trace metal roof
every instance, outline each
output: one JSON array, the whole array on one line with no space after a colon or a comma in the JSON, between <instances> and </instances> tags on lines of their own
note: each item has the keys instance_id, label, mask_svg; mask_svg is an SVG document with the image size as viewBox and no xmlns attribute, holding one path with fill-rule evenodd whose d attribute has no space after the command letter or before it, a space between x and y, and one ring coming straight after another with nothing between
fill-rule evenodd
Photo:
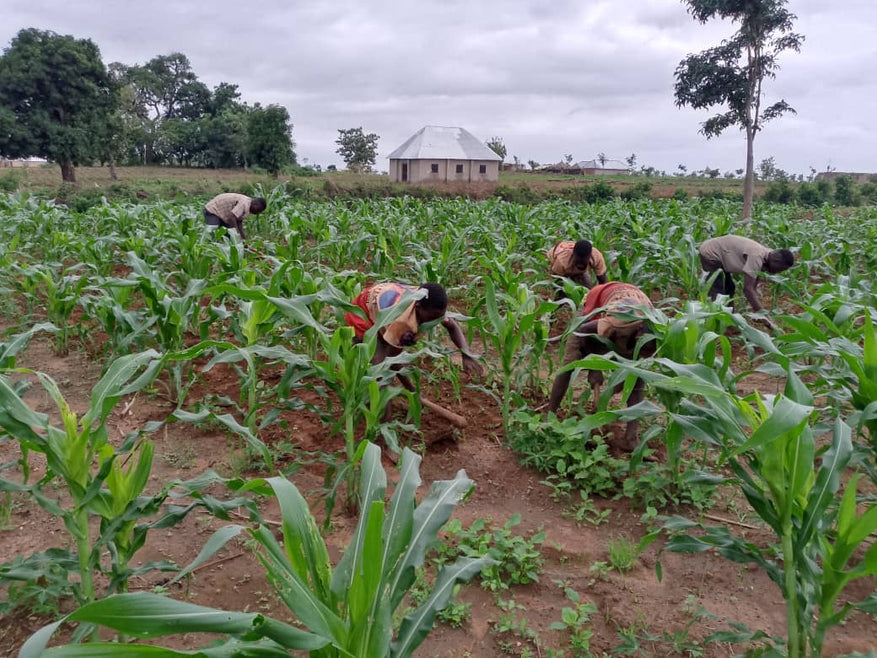
<instances>
[{"instance_id":1,"label":"metal roof","mask_svg":"<svg viewBox=\"0 0 877 658\"><path fill-rule=\"evenodd\" d=\"M425 126L413 135L389 155L388 159L440 159L501 161L500 157L472 134L463 128L457 127Z\"/></svg>"},{"instance_id":2,"label":"metal roof","mask_svg":"<svg viewBox=\"0 0 877 658\"><path fill-rule=\"evenodd\" d=\"M598 169L623 170L627 171L632 168L624 161L607 159L602 166L598 160L593 160L581 161L572 166L576 168L583 169Z\"/></svg>"}]
</instances>

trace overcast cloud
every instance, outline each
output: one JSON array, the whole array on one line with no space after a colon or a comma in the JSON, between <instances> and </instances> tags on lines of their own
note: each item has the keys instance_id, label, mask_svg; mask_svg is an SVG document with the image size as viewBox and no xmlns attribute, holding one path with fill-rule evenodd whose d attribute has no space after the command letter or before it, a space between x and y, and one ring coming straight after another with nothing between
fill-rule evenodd
<instances>
[{"instance_id":1,"label":"overcast cloud","mask_svg":"<svg viewBox=\"0 0 877 658\"><path fill-rule=\"evenodd\" d=\"M381 136L377 169L387 169L386 156L423 125L463 126L483 140L500 135L508 148L508 158L556 163L568 152L577 160L593 158L599 151L620 159L636 152L639 162L672 172L680 162L695 170L709 165L726 171L743 167L745 143L737 129L709 142L697 133L707 114L675 108L672 90L674 68L686 54L714 45L734 30L730 24L699 25L690 18L679 0L510 0L389 2L376 0L246 1L2 0L0 43L5 47L20 28L35 27L95 40L106 62L143 63L157 54L185 52L199 78L211 87L225 80L238 85L245 101L284 104L292 115L299 162L342 164L334 152L337 129L360 126ZM771 155L781 168L797 173L831 166L840 171L877 171L877 74L877 2L870 0L790 0L789 9L798 15L796 30L807 37L801 54L785 53L778 77L766 86L766 102L785 98L798 112L767 125L756 141L756 162Z\"/></svg>"}]
</instances>

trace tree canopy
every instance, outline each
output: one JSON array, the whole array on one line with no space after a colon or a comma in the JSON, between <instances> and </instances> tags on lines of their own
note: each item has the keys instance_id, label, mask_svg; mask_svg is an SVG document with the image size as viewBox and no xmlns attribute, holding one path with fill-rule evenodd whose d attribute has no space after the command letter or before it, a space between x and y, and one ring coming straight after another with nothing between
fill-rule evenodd
<instances>
[{"instance_id":1,"label":"tree canopy","mask_svg":"<svg viewBox=\"0 0 877 658\"><path fill-rule=\"evenodd\" d=\"M362 127L347 129L338 129L339 135L335 142L338 146L337 152L342 158L350 171L369 171L376 161L377 155L377 143L380 138L376 133L364 134Z\"/></svg>"},{"instance_id":2,"label":"tree canopy","mask_svg":"<svg viewBox=\"0 0 877 658\"><path fill-rule=\"evenodd\" d=\"M507 149L501 137L495 136L488 139L485 143L485 145L497 154L504 163L507 153Z\"/></svg>"},{"instance_id":3,"label":"tree canopy","mask_svg":"<svg viewBox=\"0 0 877 658\"><path fill-rule=\"evenodd\" d=\"M264 108L257 105L248 115L247 129L248 137L248 151L252 163L264 168L275 177L283 167L294 163L295 159L291 137L291 130L290 117L286 108L276 105L270 105Z\"/></svg>"},{"instance_id":4,"label":"tree canopy","mask_svg":"<svg viewBox=\"0 0 877 658\"><path fill-rule=\"evenodd\" d=\"M754 183L754 138L764 123L794 110L784 99L762 108L764 80L775 78L779 54L787 50L799 51L804 37L792 31L795 18L786 8L786 0L683 0L692 16L702 24L714 19L727 19L740 26L737 32L717 46L685 57L676 69L674 90L677 106L687 106L697 109L724 108L701 125L701 132L708 138L718 135L731 126L737 126L746 133L747 147L743 218L750 217Z\"/></svg>"},{"instance_id":5,"label":"tree canopy","mask_svg":"<svg viewBox=\"0 0 877 658\"><path fill-rule=\"evenodd\" d=\"M106 67L94 42L28 28L17 35L0 58L0 155L12 158L38 156L60 163L64 180L75 180L75 164L108 163L114 176L114 164L180 165L231 168L257 164L274 173L295 161L288 110L277 105L251 107L243 102L237 85L223 81L212 90L198 79L187 56L179 52L156 56L140 66L115 62Z\"/></svg>"},{"instance_id":6,"label":"tree canopy","mask_svg":"<svg viewBox=\"0 0 877 658\"><path fill-rule=\"evenodd\" d=\"M107 132L107 124L118 103L107 70L102 61L98 47L92 41L35 29L24 29L18 33L0 59L0 154L11 158L39 156L58 162L64 181L75 181L75 166L100 156L101 140L94 137Z\"/></svg>"}]
</instances>

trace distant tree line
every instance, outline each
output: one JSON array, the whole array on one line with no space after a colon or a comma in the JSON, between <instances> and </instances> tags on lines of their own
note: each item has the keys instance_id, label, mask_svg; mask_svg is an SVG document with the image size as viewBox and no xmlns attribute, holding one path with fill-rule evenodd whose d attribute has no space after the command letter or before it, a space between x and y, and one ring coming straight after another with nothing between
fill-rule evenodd
<instances>
[{"instance_id":1,"label":"distant tree line","mask_svg":"<svg viewBox=\"0 0 877 658\"><path fill-rule=\"evenodd\" d=\"M114 176L114 165L175 165L220 168L259 166L274 174L295 161L291 119L286 108L279 105L249 105L241 100L237 85L224 81L212 89L199 80L185 54L158 55L141 66L112 63L106 67L94 42L34 29L21 30L0 58L0 155L11 158L41 156L60 164L63 181L75 181L75 166L98 163L109 165Z\"/></svg>"}]
</instances>

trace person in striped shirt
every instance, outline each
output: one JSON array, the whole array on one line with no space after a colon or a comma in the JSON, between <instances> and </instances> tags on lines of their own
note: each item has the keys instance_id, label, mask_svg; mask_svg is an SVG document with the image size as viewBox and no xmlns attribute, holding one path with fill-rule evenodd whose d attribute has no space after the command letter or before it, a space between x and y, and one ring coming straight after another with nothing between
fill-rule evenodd
<instances>
[{"instance_id":1,"label":"person in striped shirt","mask_svg":"<svg viewBox=\"0 0 877 658\"><path fill-rule=\"evenodd\" d=\"M378 343L373 362L378 364L387 357L399 355L405 347L414 345L426 326L439 322L447 330L452 341L461 352L464 369L471 374L482 374L482 367L470 353L467 341L459 325L452 318L446 317L448 298L444 289L439 283L425 283L418 287L389 282L367 287L353 300L353 304L363 311L362 315L352 312L345 313L345 323L354 328L355 340L362 340L366 332L374 326L380 312L398 304L406 291L426 290L426 296L413 302L400 316L378 331Z\"/></svg>"},{"instance_id":2,"label":"person in striped shirt","mask_svg":"<svg viewBox=\"0 0 877 658\"><path fill-rule=\"evenodd\" d=\"M652 308L652 302L644 292L634 285L620 282L606 282L588 290L581 316L590 316L567 340L562 364L566 365L594 354L604 354L611 350L627 359L633 357L637 344L648 328L638 307ZM573 371L565 371L555 378L549 400L549 412L557 412L569 386ZM632 451L637 447L638 420L628 421L621 450ZM594 401L598 399L604 379L601 371L591 369L588 373L588 380L592 390ZM638 377L628 400L628 405L633 406L643 401L644 381ZM656 347L655 340L650 340L641 345L638 355L644 357L654 354Z\"/></svg>"}]
</instances>

